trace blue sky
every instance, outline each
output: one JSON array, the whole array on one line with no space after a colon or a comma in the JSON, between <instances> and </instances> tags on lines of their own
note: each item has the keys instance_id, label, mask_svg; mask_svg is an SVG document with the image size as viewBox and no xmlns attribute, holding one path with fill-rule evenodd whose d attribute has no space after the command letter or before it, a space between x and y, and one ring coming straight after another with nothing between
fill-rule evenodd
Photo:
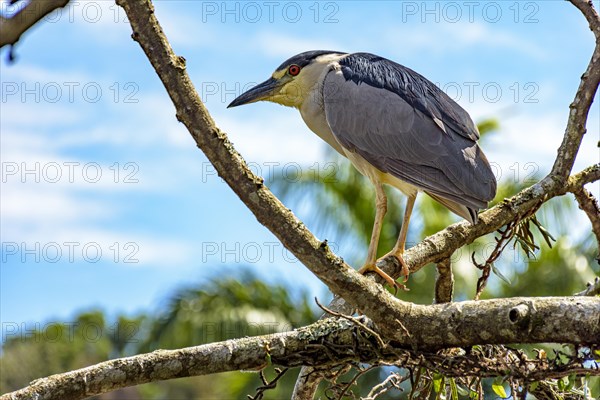
<instances>
[{"instance_id":1,"label":"blue sky","mask_svg":"<svg viewBox=\"0 0 600 400\"><path fill-rule=\"evenodd\" d=\"M309 290L312 294L324 297L325 288L262 227L216 174L175 116L174 108L139 46L129 38L131 32L123 11L109 1L79 1L32 29L14 49L18 60L12 65L6 64L6 51L2 50L0 130L2 172L1 209L2 252L0 310L4 336L6 326L29 327L49 321L68 321L76 311L99 307L110 313L156 310L173 289L219 275L233 275L244 264L266 279ZM156 0L156 14L176 52L186 58L189 73L217 124L224 129L243 156L258 173L294 174L299 168L326 171L325 145L305 127L297 111L266 103L228 110L225 106L246 88L265 79L285 59L303 50L320 49L373 52L409 66L437 83L470 112L476 121L491 117L499 117L502 129L485 143L485 151L504 179L524 179L534 170L544 175L552 164L564 130L568 108L593 49L593 37L581 13L564 1L450 2L349 1L333 2L213 2ZM595 102L575 171L598 161L599 106ZM338 243L312 222L308 224L319 237L328 239L342 256L352 253L355 242ZM295 212L304 219L311 205L299 205ZM598 195L598 185L589 188ZM10 9L3 0L2 11Z\"/></svg>"}]
</instances>

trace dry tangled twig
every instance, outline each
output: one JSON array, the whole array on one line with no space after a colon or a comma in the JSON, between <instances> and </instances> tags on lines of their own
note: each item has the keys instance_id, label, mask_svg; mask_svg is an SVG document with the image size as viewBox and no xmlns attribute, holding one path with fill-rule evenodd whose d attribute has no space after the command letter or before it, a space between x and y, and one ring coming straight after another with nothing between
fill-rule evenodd
<instances>
[{"instance_id":1,"label":"dry tangled twig","mask_svg":"<svg viewBox=\"0 0 600 400\"><path fill-rule=\"evenodd\" d=\"M350 321L355 324L376 339L377 342L382 349L383 349L387 346L379 334L370 328L358 318L333 311L324 306L319 302L317 298L315 298L316 304L324 311L332 316L337 317L343 318Z\"/></svg>"},{"instance_id":2,"label":"dry tangled twig","mask_svg":"<svg viewBox=\"0 0 600 400\"><path fill-rule=\"evenodd\" d=\"M555 241L554 237L550 234L538 220L536 216L536 213L545 201L541 200L537 205L533 207L524 215L515 219L509 223L503 228L497 230L501 237L495 237L496 245L491 253L483 264L478 263L475 259L475 252L471 256L473 264L479 269L483 271L482 275L478 280L476 286L476 293L474 299L478 300L485 288L491 272L492 272L509 284L510 282L499 270L495 268L494 263L501 255L505 248L514 240L514 248L518 243L525 253L527 257L534 257L534 250L539 250L539 246L536 244L534 235L531 229L531 223L535 226L549 247L552 247L552 241Z\"/></svg>"},{"instance_id":3,"label":"dry tangled twig","mask_svg":"<svg viewBox=\"0 0 600 400\"><path fill-rule=\"evenodd\" d=\"M353 396L351 389L364 374L378 367L396 367L407 373L403 376L396 371L380 384L373 387L366 399L374 399L393 388L401 390L400 383L410 379L411 385L410 399L428 399L432 394L446 391L483 398L482 382L483 378L496 378L498 382L506 383L515 397L524 398L528 391L547 391L552 390L563 395L578 393L582 390L576 386L559 388L551 386L566 376L583 378L600 375L598 360L592 348L574 349L567 351L553 350L553 356L547 356L544 351L538 352L538 356L530 357L522 350L496 345L489 345L463 349L455 349L433 353L415 352L411 350L395 351L398 360L383 361L368 365L348 363L346 368L354 368L356 372L349 382L338 383L334 380L328 390L328 394L336 393L329 398L341 399L344 395Z\"/></svg>"},{"instance_id":4,"label":"dry tangled twig","mask_svg":"<svg viewBox=\"0 0 600 400\"><path fill-rule=\"evenodd\" d=\"M402 392L405 390L399 385L403 382L409 379L409 375L403 376L397 373L392 372L387 378L380 383L374 386L368 394L363 400L373 400L382 395L386 393L392 389L396 389L398 392Z\"/></svg>"},{"instance_id":5,"label":"dry tangled twig","mask_svg":"<svg viewBox=\"0 0 600 400\"><path fill-rule=\"evenodd\" d=\"M365 364L351 360L346 363L336 365L334 374L329 374L327 379L330 383L326 390L326 397L332 399L357 398L352 388L361 386L358 382L366 373L380 367L395 367L408 372L394 372L383 382L374 386L366 398L375 399L393 388L401 390L400 383L410 379L411 383L410 399L428 399L434 393L446 392L448 398L453 397L459 392L463 395L483 399L482 380L486 378L496 378L495 388L499 388L506 384L515 398L525 398L528 392L545 393L559 393L567 398L571 394L576 394L581 389L574 385L568 388L554 387L552 383L567 376L573 377L600 376L598 349L592 346L579 348L572 346L562 350L553 349L550 356L543 350L534 350L535 354L531 356L522 350L500 345L488 345L446 349L434 353L394 347L393 342L378 340L373 344L372 339L379 336L374 326L362 317L344 315L328 309L317 302L324 311L336 317L350 321L355 327L354 338L362 344L367 338L371 350L377 353L376 361ZM341 380L348 371L353 371L351 377ZM321 343L325 347L329 347L329 343Z\"/></svg>"},{"instance_id":6,"label":"dry tangled twig","mask_svg":"<svg viewBox=\"0 0 600 400\"><path fill-rule=\"evenodd\" d=\"M264 370L261 370L259 373L263 386L257 387L255 396L248 395L248 400L259 400L263 399L265 391L275 389L278 381L282 378L289 369L290 368L282 368L284 369L275 368L275 372L278 374L270 381L268 381L264 373Z\"/></svg>"}]
</instances>

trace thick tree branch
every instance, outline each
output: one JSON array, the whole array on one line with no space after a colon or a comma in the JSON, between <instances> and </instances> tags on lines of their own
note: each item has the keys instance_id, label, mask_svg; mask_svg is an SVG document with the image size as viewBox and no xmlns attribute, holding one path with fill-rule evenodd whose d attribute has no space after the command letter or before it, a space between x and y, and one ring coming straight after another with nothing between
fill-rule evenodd
<instances>
[{"instance_id":1,"label":"thick tree branch","mask_svg":"<svg viewBox=\"0 0 600 400\"><path fill-rule=\"evenodd\" d=\"M39 21L54 10L65 7L71 0L30 0L29 4L20 9L17 13L10 18L0 17L0 48L6 45L12 45L16 44L23 34Z\"/></svg>"},{"instance_id":2,"label":"thick tree branch","mask_svg":"<svg viewBox=\"0 0 600 400\"><path fill-rule=\"evenodd\" d=\"M509 366L505 362L487 366L479 360L463 356L455 358L455 363L441 363L445 356L432 353L437 349L445 347L464 347L480 344L555 342L561 343L586 344L600 343L600 299L595 297L556 297L552 298L517 298L451 303L426 306L414 305L410 316L402 322L409 334L380 346L374 336L349 320L338 318L329 318L290 332L227 341L175 350L159 350L151 353L113 360L85 368L36 380L24 389L1 396L0 400L43 399L69 400L80 399L125 387L154 381L240 370L256 370L264 368L270 363L288 367L311 365L325 367L353 361L369 363L388 362L411 366L427 364L428 368L440 368L450 376L472 373L481 376L506 376L507 369L519 377L533 380L545 377L559 377L574 374L600 375L600 370L585 368L580 364L567 368L540 367L531 368L520 360ZM426 349L427 353L415 352L416 348ZM363 324L373 325L365 317Z\"/></svg>"}]
</instances>

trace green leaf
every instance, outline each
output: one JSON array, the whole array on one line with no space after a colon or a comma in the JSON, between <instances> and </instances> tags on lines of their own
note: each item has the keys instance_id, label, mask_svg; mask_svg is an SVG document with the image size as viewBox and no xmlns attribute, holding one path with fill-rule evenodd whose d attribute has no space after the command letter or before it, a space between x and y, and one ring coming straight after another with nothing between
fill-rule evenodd
<instances>
[{"instance_id":1,"label":"green leaf","mask_svg":"<svg viewBox=\"0 0 600 400\"><path fill-rule=\"evenodd\" d=\"M464 386L459 384L460 385L457 385L458 394L463 397L466 397L470 395L472 391L468 389L468 388Z\"/></svg>"},{"instance_id":2,"label":"green leaf","mask_svg":"<svg viewBox=\"0 0 600 400\"><path fill-rule=\"evenodd\" d=\"M492 390L493 390L495 394L504 399L507 398L508 398L508 396L501 381L496 380L492 385Z\"/></svg>"},{"instance_id":3,"label":"green leaf","mask_svg":"<svg viewBox=\"0 0 600 400\"><path fill-rule=\"evenodd\" d=\"M535 381L537 382L532 382L529 386L529 391L535 391L537 388L539 384L539 382Z\"/></svg>"},{"instance_id":4,"label":"green leaf","mask_svg":"<svg viewBox=\"0 0 600 400\"><path fill-rule=\"evenodd\" d=\"M522 237L518 236L516 237L515 237L517 244L518 242L522 249L525 253L526 253L527 257L531 257L533 254L532 248L530 244L525 241Z\"/></svg>"},{"instance_id":5,"label":"green leaf","mask_svg":"<svg viewBox=\"0 0 600 400\"><path fill-rule=\"evenodd\" d=\"M492 272L502 280L509 285L511 285L511 281L506 277L496 268L494 264L491 265L492 271Z\"/></svg>"},{"instance_id":6,"label":"green leaf","mask_svg":"<svg viewBox=\"0 0 600 400\"><path fill-rule=\"evenodd\" d=\"M484 120L477 123L477 126L481 136L483 136L490 132L496 131L499 129L500 125L497 119L488 119Z\"/></svg>"},{"instance_id":7,"label":"green leaf","mask_svg":"<svg viewBox=\"0 0 600 400\"><path fill-rule=\"evenodd\" d=\"M434 375L433 384L433 388L435 393L440 393L440 392L442 388L443 376L439 375L440 374L436 374Z\"/></svg>"},{"instance_id":8,"label":"green leaf","mask_svg":"<svg viewBox=\"0 0 600 400\"><path fill-rule=\"evenodd\" d=\"M451 394L452 400L458 400L458 392L455 380L456 379L452 378L449 380L451 389Z\"/></svg>"},{"instance_id":9,"label":"green leaf","mask_svg":"<svg viewBox=\"0 0 600 400\"><path fill-rule=\"evenodd\" d=\"M538 221L536 216L534 215L531 220L536 226L542 235L544 239L550 248L552 248L552 241L556 242L556 240L549 231L547 231L543 225Z\"/></svg>"}]
</instances>

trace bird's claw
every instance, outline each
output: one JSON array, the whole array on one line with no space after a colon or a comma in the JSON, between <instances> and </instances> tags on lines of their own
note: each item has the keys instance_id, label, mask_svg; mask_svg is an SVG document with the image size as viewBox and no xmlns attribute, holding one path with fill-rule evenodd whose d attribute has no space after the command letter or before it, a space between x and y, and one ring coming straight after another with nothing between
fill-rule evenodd
<instances>
[{"instance_id":1,"label":"bird's claw","mask_svg":"<svg viewBox=\"0 0 600 400\"><path fill-rule=\"evenodd\" d=\"M405 291L410 291L405 285L398 282L391 277L374 263L368 263L361 267L358 272L364 275L369 272L374 272L386 281L390 287L394 289L396 294L398 289ZM403 271L404 273L404 266Z\"/></svg>"},{"instance_id":2,"label":"bird's claw","mask_svg":"<svg viewBox=\"0 0 600 400\"><path fill-rule=\"evenodd\" d=\"M397 259L400 266L402 270L402 274L404 277L403 283L406 283L410 274L410 269L408 265L404 260L402 256L403 252L395 250L393 250L381 258L378 262L390 256L392 256Z\"/></svg>"},{"instance_id":3,"label":"bird's claw","mask_svg":"<svg viewBox=\"0 0 600 400\"><path fill-rule=\"evenodd\" d=\"M402 268L402 274L404 277L404 278L403 282L406 283L410 274L410 270L408 264L404 261L402 256L400 255L396 255L396 257L398 260Z\"/></svg>"}]
</instances>

